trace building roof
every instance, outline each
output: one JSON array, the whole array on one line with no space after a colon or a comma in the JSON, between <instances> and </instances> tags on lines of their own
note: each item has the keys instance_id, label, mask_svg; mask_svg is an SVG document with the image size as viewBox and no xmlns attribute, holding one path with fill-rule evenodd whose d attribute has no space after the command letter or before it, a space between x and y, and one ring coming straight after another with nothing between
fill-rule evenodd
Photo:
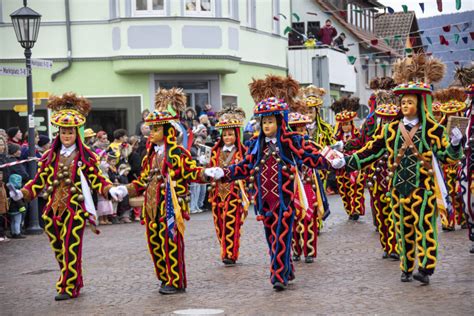
<instances>
[{"instance_id":1,"label":"building roof","mask_svg":"<svg viewBox=\"0 0 474 316\"><path fill-rule=\"evenodd\" d=\"M416 40L412 45L416 51L422 50L422 43L418 31L418 25L414 11L408 11L407 13L403 12L396 12L392 14L384 13L376 16L374 24L375 26L375 32L377 37L385 38L389 38L389 45L402 54L407 40L410 36ZM400 35L400 40L393 39L395 35Z\"/></svg>"},{"instance_id":2,"label":"building roof","mask_svg":"<svg viewBox=\"0 0 474 316\"><path fill-rule=\"evenodd\" d=\"M354 25L349 23L345 18L336 13L331 16L345 27L347 32L351 33L358 39L366 44L372 48L381 52L386 52L396 56L400 54L392 48L382 41L378 41L377 45L372 45L371 41L376 38L376 34L368 32ZM337 11L337 8L324 0L315 0L316 3L325 11L333 12Z\"/></svg>"}]
</instances>

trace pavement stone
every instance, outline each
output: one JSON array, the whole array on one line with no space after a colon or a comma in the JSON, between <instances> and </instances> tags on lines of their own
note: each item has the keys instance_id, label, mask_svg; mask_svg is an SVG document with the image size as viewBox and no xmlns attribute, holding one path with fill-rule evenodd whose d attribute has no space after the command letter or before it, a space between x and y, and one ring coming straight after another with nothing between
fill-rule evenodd
<instances>
[{"instance_id":1,"label":"pavement stone","mask_svg":"<svg viewBox=\"0 0 474 316\"><path fill-rule=\"evenodd\" d=\"M244 223L240 259L235 267L225 267L221 261L210 212L192 215L185 234L188 287L186 293L174 296L163 296L158 293L159 287L146 246L143 226L136 223L101 227L102 234L96 236L87 229L83 248L84 286L78 299L61 302L54 302L55 290L54 285L58 276L58 270L45 234L0 244L0 315L141 315L170 315L176 310L198 308L221 309L228 315L272 315L393 314L414 313L418 315L432 315L436 313L455 315L471 315L474 304L474 255L468 253L469 243L465 229L439 234L439 263L429 286L421 286L418 282L400 283L399 263L381 257L382 251L369 212L357 222L347 221L339 196L330 196L331 213L319 238L317 258L313 264L296 263L296 280L290 283L287 291L276 293L269 282L268 256L262 224L252 215Z\"/></svg>"}]
</instances>

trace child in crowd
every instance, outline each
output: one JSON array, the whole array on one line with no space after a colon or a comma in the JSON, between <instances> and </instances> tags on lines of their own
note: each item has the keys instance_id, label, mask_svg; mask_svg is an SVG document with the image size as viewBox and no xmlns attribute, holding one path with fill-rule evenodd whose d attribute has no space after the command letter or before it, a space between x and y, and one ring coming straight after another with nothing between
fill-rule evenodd
<instances>
[{"instance_id":1,"label":"child in crowd","mask_svg":"<svg viewBox=\"0 0 474 316\"><path fill-rule=\"evenodd\" d=\"M5 217L7 213L9 208L8 197L6 190L5 184L3 181L3 170L0 170L0 242L7 241L8 241L8 239L5 234Z\"/></svg>"},{"instance_id":2,"label":"child in crowd","mask_svg":"<svg viewBox=\"0 0 474 316\"><path fill-rule=\"evenodd\" d=\"M114 215L113 214L113 206L111 201L102 196L103 195L98 194L97 210L97 214L100 226L101 225L109 225L113 222L109 221L108 216ZM104 157L99 166L99 168L104 176L104 177L108 178L109 169L109 165Z\"/></svg>"},{"instance_id":3,"label":"child in crowd","mask_svg":"<svg viewBox=\"0 0 474 316\"><path fill-rule=\"evenodd\" d=\"M26 237L21 234L21 228L23 221L24 215L26 212L26 204L23 198L17 201L11 199L9 209L9 214L11 222L11 234L13 239L22 239ZM9 183L14 189L18 190L22 188L22 177L17 174L11 174L9 178Z\"/></svg>"},{"instance_id":4,"label":"child in crowd","mask_svg":"<svg viewBox=\"0 0 474 316\"><path fill-rule=\"evenodd\" d=\"M131 207L129 203L129 199L128 194L127 196L123 198L123 200L118 203L117 212L120 218L120 222L123 223L131 223L130 217L131 213ZM118 170L118 182L125 185L129 183L128 179L128 175L131 169L129 164L123 163L119 165Z\"/></svg>"},{"instance_id":5,"label":"child in crowd","mask_svg":"<svg viewBox=\"0 0 474 316\"><path fill-rule=\"evenodd\" d=\"M117 168L117 162L118 158L116 154L116 153L111 150L110 149L107 153L107 164L109 165L108 176L109 180L115 185L119 185L119 176ZM117 216L118 202L113 201L112 204L113 208L113 212L109 217L111 220L112 224L118 224L119 220Z\"/></svg>"}]
</instances>

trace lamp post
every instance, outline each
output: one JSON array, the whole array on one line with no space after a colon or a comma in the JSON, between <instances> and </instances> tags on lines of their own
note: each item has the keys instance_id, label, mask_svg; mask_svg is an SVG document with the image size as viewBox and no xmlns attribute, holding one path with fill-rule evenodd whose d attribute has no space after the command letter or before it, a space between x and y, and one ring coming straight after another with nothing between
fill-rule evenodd
<instances>
[{"instance_id":1,"label":"lamp post","mask_svg":"<svg viewBox=\"0 0 474 316\"><path fill-rule=\"evenodd\" d=\"M39 30L41 15L36 12L27 6L27 0L23 0L23 7L10 14L17 39L21 46L25 49L24 54L26 58L27 78L27 97L28 113L27 117L28 135L28 145L29 149L28 154L29 157L35 157L35 129L33 97L31 66L31 49L36 42ZM38 214L38 204L36 199L30 203L29 224L26 231L31 234L40 234L42 230L39 225ZM29 161L29 173L31 178L34 178L37 168L36 161Z\"/></svg>"}]
</instances>

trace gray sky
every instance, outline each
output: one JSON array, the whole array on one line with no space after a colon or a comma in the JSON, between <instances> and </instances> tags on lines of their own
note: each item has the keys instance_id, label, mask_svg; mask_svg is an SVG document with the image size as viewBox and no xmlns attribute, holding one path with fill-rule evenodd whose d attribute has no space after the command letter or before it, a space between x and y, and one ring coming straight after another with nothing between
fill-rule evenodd
<instances>
[{"instance_id":1,"label":"gray sky","mask_svg":"<svg viewBox=\"0 0 474 316\"><path fill-rule=\"evenodd\" d=\"M392 7L396 11L403 11L401 4L405 4L408 6L408 10L415 11L417 19L443 14L447 14L467 11L474 10L474 0L461 0L461 8L458 12L456 9L456 0L443 0L443 12L440 13L437 8L437 0L379 0L383 5ZM424 3L425 9L424 13L422 13L419 3Z\"/></svg>"}]
</instances>

